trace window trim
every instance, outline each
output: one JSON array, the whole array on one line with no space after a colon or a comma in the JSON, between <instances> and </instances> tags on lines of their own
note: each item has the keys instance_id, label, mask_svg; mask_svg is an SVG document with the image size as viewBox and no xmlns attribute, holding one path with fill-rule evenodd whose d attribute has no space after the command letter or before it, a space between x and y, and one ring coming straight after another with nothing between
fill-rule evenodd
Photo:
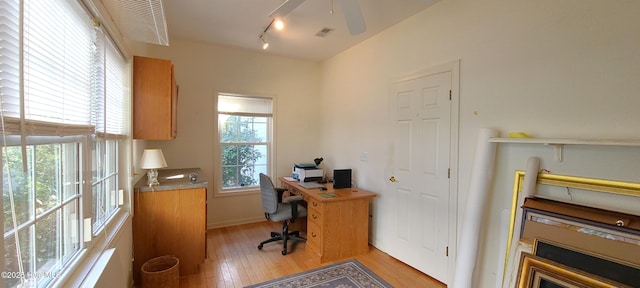
<instances>
[{"instance_id":1,"label":"window trim","mask_svg":"<svg viewBox=\"0 0 640 288\"><path fill-rule=\"evenodd\" d=\"M91 180L87 181L86 177L82 177L81 190L90 192L82 192L79 207L83 214L78 227L81 247L62 269L60 276L48 283L46 287L65 287L72 286L79 287L95 274L95 265L106 250L116 244L125 241L131 230L133 178L131 161L132 157L132 143L130 127L130 121L131 113L126 113L124 135L109 135L114 139L119 140L118 155L114 156L118 162L119 175L117 176L119 184L117 188L124 190L122 205L118 204L111 216L104 220L103 228L91 237L90 241L85 242L83 238L84 232L84 227L82 223L85 218L92 217L91 212L91 190L85 190L91 187ZM76 0L91 18L103 28L102 33L111 40L113 45L124 61L124 71L128 74L125 78L123 96L126 101L123 105L127 111L131 111L131 84L129 78L132 74L131 57L128 53L122 39L119 35L118 30L111 20L103 5L97 0ZM64 136L69 138L82 139L80 156L82 163L82 168L79 167L78 172L83 175L91 175L90 156L91 155L82 151L90 151L91 140L86 140L89 133L76 133L80 131L92 130L92 126L77 125L76 130L65 134L80 136ZM51 143L50 136L26 136L27 142L36 142L32 144L46 144ZM12 139L6 142L21 143L22 139L19 134L6 137ZM53 125L53 130L57 130L61 127L70 129L70 125L57 126ZM40 135L55 135L46 133L50 128L46 128ZM4 254L4 236L0 242ZM75 142L73 139L65 142ZM29 124L30 120L25 122Z\"/></svg>"},{"instance_id":2,"label":"window trim","mask_svg":"<svg viewBox=\"0 0 640 288\"><path fill-rule=\"evenodd\" d=\"M112 246L117 241L125 227L132 225L132 219L133 215L130 211L130 204L126 203L117 208L110 221L105 225L99 234L95 235L91 242L85 242L85 247L81 249L75 258L71 260L67 266L61 272L61 276L48 284L51 287L82 287L82 285L90 276L94 268L94 264L98 261L103 252Z\"/></svg>"},{"instance_id":3,"label":"window trim","mask_svg":"<svg viewBox=\"0 0 640 288\"><path fill-rule=\"evenodd\" d=\"M101 138L99 141L97 137L91 137L93 138L89 141L92 146L96 142L102 142L108 146L107 141L115 141L115 157L114 162L116 169L116 173L109 173L106 177L98 179L98 181L94 182L93 175L90 176L91 178L88 184L89 189L92 199L91 209L93 209L93 187L97 182L104 183L110 180L111 177L115 176L117 190L123 189L125 188L118 188L122 186L120 178L122 174L119 169L121 166L119 154L125 141L121 141L117 139ZM107 215L100 222L92 216L93 225L92 223L92 232L94 237L101 233L117 212L122 205L119 205L120 202L125 203L117 198L116 207L107 213L107 210L102 212ZM96 164L92 162L91 165ZM88 153L94 153L92 151ZM120 198L120 195L116 196ZM94 216L93 213L90 214Z\"/></svg>"},{"instance_id":4,"label":"window trim","mask_svg":"<svg viewBox=\"0 0 640 288\"><path fill-rule=\"evenodd\" d=\"M271 175L275 173L276 161L277 157L276 152L277 143L276 139L277 127L277 95L266 93L252 93L226 92L222 90L216 90L213 94L213 111L215 111L214 122L215 131L214 132L214 148L213 161L214 165L213 170L213 177L215 185L213 193L213 198L234 197L250 195L255 195L260 193L260 187L258 186L231 188L222 189L222 160L220 156L222 152L222 145L220 141L220 131L219 114L226 114L236 116L245 116L270 117L269 130L270 141L267 142L267 151L269 159L267 165L267 175ZM230 96L256 98L271 99L271 114L265 113L224 112L218 112L218 96Z\"/></svg>"}]
</instances>

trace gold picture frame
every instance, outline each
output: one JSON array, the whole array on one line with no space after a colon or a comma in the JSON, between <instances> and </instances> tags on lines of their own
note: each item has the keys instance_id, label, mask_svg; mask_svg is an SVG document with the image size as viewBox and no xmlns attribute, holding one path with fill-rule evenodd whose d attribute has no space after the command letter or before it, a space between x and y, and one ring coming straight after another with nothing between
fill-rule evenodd
<instances>
[{"instance_id":1,"label":"gold picture frame","mask_svg":"<svg viewBox=\"0 0 640 288\"><path fill-rule=\"evenodd\" d=\"M604 193L636 197L640 197L640 183L612 180L593 178L572 176L547 173L538 173L537 178L536 185L549 185L561 187L593 191ZM525 171L521 170L516 170L514 174L514 181L510 211L510 218L504 265L504 270L506 273L509 262L512 242L516 231L514 231L515 226L516 214L518 211L518 204L519 194L522 190L524 182Z\"/></svg>"},{"instance_id":2,"label":"gold picture frame","mask_svg":"<svg viewBox=\"0 0 640 288\"><path fill-rule=\"evenodd\" d=\"M517 287L524 288L536 288L543 287L544 284L553 284L560 287L577 288L611 288L628 287L628 286L601 278L597 276L559 264L541 257L536 256L530 253L523 252L521 255L519 269L520 272L517 279Z\"/></svg>"},{"instance_id":3,"label":"gold picture frame","mask_svg":"<svg viewBox=\"0 0 640 288\"><path fill-rule=\"evenodd\" d=\"M535 238L531 254L565 266L571 267L579 271L587 273L614 283L620 287L630 287L635 284L640 283L640 265L605 255L582 249L561 243L539 238Z\"/></svg>"}]
</instances>

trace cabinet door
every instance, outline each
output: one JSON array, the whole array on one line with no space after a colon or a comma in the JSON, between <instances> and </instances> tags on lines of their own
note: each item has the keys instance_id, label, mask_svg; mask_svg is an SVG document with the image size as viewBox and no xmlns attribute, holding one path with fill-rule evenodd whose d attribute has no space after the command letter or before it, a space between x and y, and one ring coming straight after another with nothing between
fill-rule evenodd
<instances>
[{"instance_id":1,"label":"cabinet door","mask_svg":"<svg viewBox=\"0 0 640 288\"><path fill-rule=\"evenodd\" d=\"M134 200L133 234L134 250L134 281L140 284L140 268L148 260L157 257L167 255L175 255L180 261L180 277L197 273L199 265L204 262L206 254L206 188L200 188L189 189L169 190L149 192L136 192Z\"/></svg>"},{"instance_id":2,"label":"cabinet door","mask_svg":"<svg viewBox=\"0 0 640 288\"><path fill-rule=\"evenodd\" d=\"M198 272L198 265L204 262L206 253L205 249L206 245L206 188L198 188L196 189L182 189L173 191L176 195L174 202L169 204L170 210L165 216L172 218L167 223L171 230L159 235L164 235L167 247L167 252L172 252L180 258L180 274L181 276L194 274Z\"/></svg>"},{"instance_id":3,"label":"cabinet door","mask_svg":"<svg viewBox=\"0 0 640 288\"><path fill-rule=\"evenodd\" d=\"M134 56L133 73L133 135L135 139L163 140L167 140L175 138L176 134L177 87L173 70L173 64L168 60Z\"/></svg>"}]
</instances>

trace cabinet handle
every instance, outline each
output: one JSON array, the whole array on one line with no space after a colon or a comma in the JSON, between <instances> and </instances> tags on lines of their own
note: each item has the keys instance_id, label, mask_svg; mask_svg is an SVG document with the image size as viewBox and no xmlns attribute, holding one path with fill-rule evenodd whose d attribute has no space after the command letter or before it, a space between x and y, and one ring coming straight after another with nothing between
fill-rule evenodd
<instances>
[{"instance_id":1,"label":"cabinet handle","mask_svg":"<svg viewBox=\"0 0 640 288\"><path fill-rule=\"evenodd\" d=\"M316 236L317 236L315 232L312 232L311 234L314 239Z\"/></svg>"},{"instance_id":2,"label":"cabinet handle","mask_svg":"<svg viewBox=\"0 0 640 288\"><path fill-rule=\"evenodd\" d=\"M312 214L312 218L315 219L317 219L317 215L316 214Z\"/></svg>"},{"instance_id":3,"label":"cabinet handle","mask_svg":"<svg viewBox=\"0 0 640 288\"><path fill-rule=\"evenodd\" d=\"M316 203L318 202L313 201L312 204L315 208L318 204Z\"/></svg>"}]
</instances>

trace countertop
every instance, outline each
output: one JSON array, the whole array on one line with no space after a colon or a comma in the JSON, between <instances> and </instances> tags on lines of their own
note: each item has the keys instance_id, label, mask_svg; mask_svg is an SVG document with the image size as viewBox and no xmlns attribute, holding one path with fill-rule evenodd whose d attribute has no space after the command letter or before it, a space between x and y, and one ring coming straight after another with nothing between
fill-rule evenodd
<instances>
[{"instance_id":1,"label":"countertop","mask_svg":"<svg viewBox=\"0 0 640 288\"><path fill-rule=\"evenodd\" d=\"M198 188L208 188L208 182L202 181L201 168L185 168L183 169L170 169L158 170L158 180L160 184L151 188L147 184L147 178L146 173L134 186L134 192L146 192L157 191L172 190ZM194 183L190 182L189 177L190 173L195 173L198 180Z\"/></svg>"}]
</instances>

